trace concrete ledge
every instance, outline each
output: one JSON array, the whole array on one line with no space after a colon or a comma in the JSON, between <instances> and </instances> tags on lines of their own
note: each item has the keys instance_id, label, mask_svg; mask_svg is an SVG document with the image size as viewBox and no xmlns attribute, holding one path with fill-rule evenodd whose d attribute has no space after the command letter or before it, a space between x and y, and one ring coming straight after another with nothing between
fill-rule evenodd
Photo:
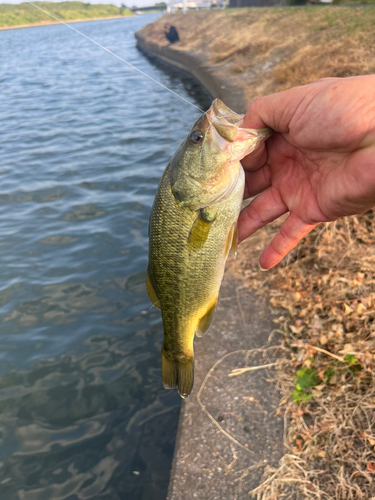
<instances>
[{"instance_id":1,"label":"concrete ledge","mask_svg":"<svg viewBox=\"0 0 375 500\"><path fill-rule=\"evenodd\" d=\"M242 282L234 279L229 270L225 276L220 292L220 296L213 326L203 338L195 340L195 383L192 395L182 403L167 500L249 500L249 491L259 486L266 466L276 467L284 453L283 440L283 419L275 414L281 397L271 382L272 372L267 369L251 372L232 378L227 377L232 369L248 365L253 366L274 362L280 353L277 349L266 352L262 349L274 328L267 303L245 289ZM204 413L197 400L197 393L209 370L225 355L227 355L209 376L200 399L217 423L250 451L243 450L223 435Z\"/></svg>"}]
</instances>

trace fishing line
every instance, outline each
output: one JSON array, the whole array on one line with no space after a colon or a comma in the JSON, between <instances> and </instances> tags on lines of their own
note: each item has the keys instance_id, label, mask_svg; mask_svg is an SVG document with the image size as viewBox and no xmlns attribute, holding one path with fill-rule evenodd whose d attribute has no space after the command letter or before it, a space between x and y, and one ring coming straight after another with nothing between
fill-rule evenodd
<instances>
[{"instance_id":1,"label":"fishing line","mask_svg":"<svg viewBox=\"0 0 375 500\"><path fill-rule=\"evenodd\" d=\"M81 32L65 22L53 15L34 3L29 1L28 3L37 9L43 12L60 23L69 28L75 32L101 48L115 57L133 69L149 79L164 89L168 91L175 96L192 106L198 110L202 113L204 113L204 111L186 99L153 78L138 68L122 58L107 48L102 45Z\"/></svg>"}]
</instances>

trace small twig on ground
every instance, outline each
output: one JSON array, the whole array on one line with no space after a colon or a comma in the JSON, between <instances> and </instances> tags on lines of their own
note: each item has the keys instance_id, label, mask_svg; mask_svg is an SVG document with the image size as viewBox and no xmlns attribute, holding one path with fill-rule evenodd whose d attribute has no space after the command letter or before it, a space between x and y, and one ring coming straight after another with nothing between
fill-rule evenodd
<instances>
[{"instance_id":1,"label":"small twig on ground","mask_svg":"<svg viewBox=\"0 0 375 500\"><path fill-rule=\"evenodd\" d=\"M336 359L342 363L346 363L345 359L330 352L326 350L310 344L306 343L302 344L304 345L294 344L290 345L293 347L307 347L313 349L317 351L325 354Z\"/></svg>"},{"instance_id":2,"label":"small twig on ground","mask_svg":"<svg viewBox=\"0 0 375 500\"><path fill-rule=\"evenodd\" d=\"M237 369L233 369L229 375L228 373L228 377L233 377L241 375L244 373L272 367L277 365L277 363L269 363L271 364L262 365L258 366L241 368Z\"/></svg>"}]
</instances>

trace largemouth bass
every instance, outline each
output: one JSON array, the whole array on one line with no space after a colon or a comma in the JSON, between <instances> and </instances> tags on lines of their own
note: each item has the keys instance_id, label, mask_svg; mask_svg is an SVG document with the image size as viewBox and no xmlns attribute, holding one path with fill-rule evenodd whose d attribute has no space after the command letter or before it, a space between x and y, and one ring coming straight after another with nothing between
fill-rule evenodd
<instances>
[{"instance_id":1,"label":"largemouth bass","mask_svg":"<svg viewBox=\"0 0 375 500\"><path fill-rule=\"evenodd\" d=\"M162 380L165 388L177 388L181 397L186 398L192 390L194 365L193 342L195 336L202 337L211 325L217 302L226 260L230 251L236 253L237 235L237 222L244 193L244 173L240 161L271 135L271 129L256 130L240 128L243 118L216 99L209 110L197 120L192 129L167 166L158 189L151 212L149 231L149 260L147 280L147 292L152 303L161 310L164 330L164 341L162 349Z\"/></svg>"}]
</instances>

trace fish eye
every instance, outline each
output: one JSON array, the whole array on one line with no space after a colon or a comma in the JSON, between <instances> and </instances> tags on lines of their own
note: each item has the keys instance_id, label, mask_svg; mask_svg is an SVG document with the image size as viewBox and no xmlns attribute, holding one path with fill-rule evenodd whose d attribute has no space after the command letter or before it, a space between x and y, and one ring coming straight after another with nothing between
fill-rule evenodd
<instances>
[{"instance_id":1,"label":"fish eye","mask_svg":"<svg viewBox=\"0 0 375 500\"><path fill-rule=\"evenodd\" d=\"M200 130L194 130L190 135L190 141L194 144L198 144L202 142L204 136Z\"/></svg>"}]
</instances>

